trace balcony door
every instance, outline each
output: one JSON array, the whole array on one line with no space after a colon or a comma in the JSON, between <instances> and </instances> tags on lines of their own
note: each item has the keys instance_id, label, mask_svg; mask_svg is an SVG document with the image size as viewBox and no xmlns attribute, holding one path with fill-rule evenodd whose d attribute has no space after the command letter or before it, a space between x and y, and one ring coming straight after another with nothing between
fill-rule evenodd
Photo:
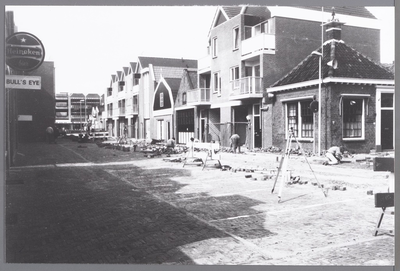
<instances>
[{"instance_id":1,"label":"balcony door","mask_svg":"<svg viewBox=\"0 0 400 271\"><path fill-rule=\"evenodd\" d=\"M246 66L245 69L245 77L249 80L248 85L248 90L245 90L246 93L250 93L254 94L259 92L260 90L258 89L262 86L259 86L258 82L260 81L257 79L261 77L260 69L260 65L256 65L254 66Z\"/></svg>"}]
</instances>

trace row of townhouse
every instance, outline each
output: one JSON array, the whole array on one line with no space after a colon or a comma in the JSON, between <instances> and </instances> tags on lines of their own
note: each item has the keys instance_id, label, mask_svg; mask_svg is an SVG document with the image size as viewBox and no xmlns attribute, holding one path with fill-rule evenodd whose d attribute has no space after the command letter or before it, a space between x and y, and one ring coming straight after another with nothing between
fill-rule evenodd
<instances>
[{"instance_id":1,"label":"row of townhouse","mask_svg":"<svg viewBox=\"0 0 400 271\"><path fill-rule=\"evenodd\" d=\"M218 7L211 25L208 37L208 55L198 60L139 57L137 61L113 75L105 99L106 127L112 135L119 136L126 132L128 137L165 140L174 136L179 143L186 143L192 136L203 142L218 141L224 146L228 146L230 136L234 133L239 134L241 143L250 149L274 146L283 148L288 137L288 130L293 129L294 133L305 149L321 152L333 145L343 145L350 150L361 151L394 149L394 74L380 64L380 32L377 19L364 7L339 7L332 12L331 7L267 7L243 5L245 6ZM312 101L319 106L311 108Z\"/></svg>"}]
</instances>

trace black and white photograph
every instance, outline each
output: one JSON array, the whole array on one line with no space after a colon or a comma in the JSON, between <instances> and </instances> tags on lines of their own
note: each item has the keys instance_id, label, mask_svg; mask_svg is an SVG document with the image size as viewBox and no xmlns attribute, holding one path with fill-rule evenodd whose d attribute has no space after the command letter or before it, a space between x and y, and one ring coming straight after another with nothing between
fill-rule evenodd
<instances>
[{"instance_id":1,"label":"black and white photograph","mask_svg":"<svg viewBox=\"0 0 400 271\"><path fill-rule=\"evenodd\" d=\"M5 5L5 47L4 130L4 262L8 267L40 264L81 266L123 266L129 270L145 265L159 267L226 266L315 266L321 267L360 266L392 271L395 264L395 216L394 207L395 173L395 6L356 6L350 5L281 5L17 5Z\"/></svg>"}]
</instances>

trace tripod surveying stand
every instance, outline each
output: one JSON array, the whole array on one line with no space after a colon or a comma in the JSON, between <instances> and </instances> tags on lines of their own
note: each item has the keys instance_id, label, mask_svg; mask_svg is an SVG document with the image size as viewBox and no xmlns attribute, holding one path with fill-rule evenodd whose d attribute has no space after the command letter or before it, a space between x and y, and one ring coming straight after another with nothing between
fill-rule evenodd
<instances>
[{"instance_id":1,"label":"tripod surveying stand","mask_svg":"<svg viewBox=\"0 0 400 271\"><path fill-rule=\"evenodd\" d=\"M317 179L315 174L311 167L311 166L307 159L304 151L301 145L298 141L294 134L293 128L290 128L289 133L289 137L286 143L286 146L284 154L281 159L280 162L274 183L271 193L273 193L278 179L279 177L280 172L282 172L282 176L278 194L278 202L282 201L281 200L282 191L285 180L288 178L288 170L287 170L289 159L291 148L292 140L294 139L299 147L300 147L301 152L305 159L310 169L313 174L315 179L317 182L318 186L322 191L325 197L327 197L327 194Z\"/></svg>"}]
</instances>

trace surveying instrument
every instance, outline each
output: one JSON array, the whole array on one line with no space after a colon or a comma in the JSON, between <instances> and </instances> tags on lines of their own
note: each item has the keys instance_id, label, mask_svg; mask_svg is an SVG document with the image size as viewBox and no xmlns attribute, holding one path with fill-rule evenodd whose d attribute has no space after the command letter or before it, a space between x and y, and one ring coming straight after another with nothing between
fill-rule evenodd
<instances>
[{"instance_id":1,"label":"surveying instrument","mask_svg":"<svg viewBox=\"0 0 400 271\"><path fill-rule=\"evenodd\" d=\"M293 128L292 126L289 130L289 137L286 143L286 146L284 154L281 159L280 162L274 183L271 193L273 193L275 189L276 184L279 177L280 172L282 172L282 176L278 194L278 202L281 202L281 198L283 186L286 180L290 177L290 174L288 174L288 165L292 142L293 140L294 139L299 147L301 152L311 171L316 181L318 186L322 191L325 197L327 197L327 191L324 191L323 187L319 182L307 159L306 155L301 145L297 139L294 134Z\"/></svg>"}]
</instances>

